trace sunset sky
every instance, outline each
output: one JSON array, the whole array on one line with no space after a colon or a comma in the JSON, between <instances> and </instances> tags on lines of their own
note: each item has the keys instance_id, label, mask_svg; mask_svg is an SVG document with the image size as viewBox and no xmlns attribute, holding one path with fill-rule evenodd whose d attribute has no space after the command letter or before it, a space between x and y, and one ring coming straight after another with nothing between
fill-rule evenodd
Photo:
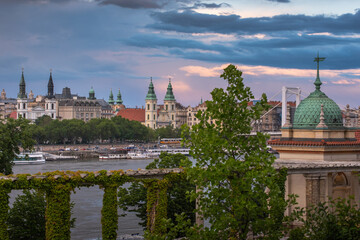
<instances>
[{"instance_id":1,"label":"sunset sky","mask_svg":"<svg viewBox=\"0 0 360 240\"><path fill-rule=\"evenodd\" d=\"M107 100L111 87L115 96L120 88L125 105L129 107L143 106L150 78L152 76L159 104L163 101L169 79L171 77L176 100L185 106L198 104L201 97L205 100L209 99L212 88L226 86L225 81L219 78L222 69L230 63L237 65L243 72L245 83L250 86L257 99L264 91L270 98L280 91L282 86L300 87L306 97L314 88L316 63L312 62L318 51L326 60L320 64L321 71L322 90L343 108L348 102L353 109L359 106L360 78L360 5L358 0L237 0L229 1L171 0L0 0L0 90L4 88L8 97L16 97L22 69L24 67L27 94L32 90L36 96L46 94L50 68L52 68L56 94L60 93L63 87L70 87L72 92L86 97L92 85L97 97ZM274 100L282 99L279 94Z\"/></svg>"}]
</instances>

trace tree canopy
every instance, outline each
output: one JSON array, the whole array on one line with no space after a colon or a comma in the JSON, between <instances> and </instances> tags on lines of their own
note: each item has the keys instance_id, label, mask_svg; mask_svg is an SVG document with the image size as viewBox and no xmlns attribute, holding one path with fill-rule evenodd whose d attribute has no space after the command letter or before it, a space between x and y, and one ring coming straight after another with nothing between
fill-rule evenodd
<instances>
[{"instance_id":1,"label":"tree canopy","mask_svg":"<svg viewBox=\"0 0 360 240\"><path fill-rule=\"evenodd\" d=\"M0 121L0 173L3 173L7 175L12 173L12 169L14 162L14 160L20 152L21 147L24 151L33 149L34 142L31 131L29 129L29 124L28 120L21 118L15 120L10 118L8 119Z\"/></svg>"},{"instance_id":2,"label":"tree canopy","mask_svg":"<svg viewBox=\"0 0 360 240\"><path fill-rule=\"evenodd\" d=\"M190 137L185 143L190 146L192 155L197 162L194 166L186 170L191 181L195 183L200 191L191 191L192 199L198 199L198 211L211 224L194 232L191 238L196 239L246 239L249 233L255 236L265 236L279 238L281 234L280 227L285 206L284 193L281 189L286 177L282 176L273 168L274 156L266 151L266 144L267 136L262 133L250 135L252 122L260 118L263 111L268 108L267 101L265 94L254 106L247 104L255 99L249 87L244 86L242 74L234 65L229 65L220 76L229 83L226 89L216 88L211 92L212 100L206 102L208 108L203 112L199 111L196 116L200 122L191 128L185 128L184 133ZM215 124L210 124L210 118L214 120ZM278 179L282 179L280 185Z\"/></svg>"}]
</instances>

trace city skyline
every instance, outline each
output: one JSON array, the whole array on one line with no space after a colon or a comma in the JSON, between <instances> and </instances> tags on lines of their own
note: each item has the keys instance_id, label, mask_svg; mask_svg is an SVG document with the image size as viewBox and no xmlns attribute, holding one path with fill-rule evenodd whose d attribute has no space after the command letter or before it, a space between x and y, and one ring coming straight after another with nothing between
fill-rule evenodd
<instances>
[{"instance_id":1,"label":"city skyline","mask_svg":"<svg viewBox=\"0 0 360 240\"><path fill-rule=\"evenodd\" d=\"M60 1L50 0L15 1L3 0L0 5L0 82L9 97L16 97L21 75L21 68L24 67L27 92L33 91L35 95L45 95L49 75L49 68L53 68L53 77L56 93L60 93L64 87L71 87L72 93L87 96L92 85L97 98L103 98L107 101L111 87L115 95L120 87L124 104L128 106L143 106L151 76L159 102L163 100L168 82L168 78L171 77L176 100L186 106L196 106L202 96L203 100L210 99L210 91L216 87L226 87L225 81L219 78L222 69L228 64L235 64L242 71L246 83L252 90L257 98L264 92L271 97L280 91L282 86L301 87L305 96L314 89L313 83L316 76L316 64L313 59L318 51L326 60L320 64L320 77L323 82L322 90L343 108L348 102L354 108L360 105L357 100L357 93L360 82L359 31L360 11L355 1L348 0L340 2L287 0L225 1L209 1L187 0L170 1L164 0L64 0ZM274 100L280 100L280 96Z\"/></svg>"}]
</instances>

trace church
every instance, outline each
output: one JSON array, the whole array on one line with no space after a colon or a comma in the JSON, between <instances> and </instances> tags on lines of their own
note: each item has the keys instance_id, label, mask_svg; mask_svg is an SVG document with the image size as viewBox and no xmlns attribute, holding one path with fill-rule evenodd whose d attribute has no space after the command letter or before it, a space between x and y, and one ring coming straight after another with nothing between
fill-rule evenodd
<instances>
[{"instance_id":1,"label":"church","mask_svg":"<svg viewBox=\"0 0 360 240\"><path fill-rule=\"evenodd\" d=\"M356 203L360 204L360 186L359 182L360 160L360 117L358 112L358 121L356 127L352 127L347 124L344 127L342 113L338 105L321 90L321 84L319 70L319 62L325 59L318 56L314 59L317 63L317 75L314 83L315 87L314 91L298 105L292 118L289 110L286 118L286 122L281 131L282 135L281 138L269 141L269 145L279 153L279 157L275 162L276 168L282 168L284 167L288 169L288 175L286 183L286 190L287 194L295 194L299 196L297 200L300 207L307 207L320 202L326 201L330 198L334 199L339 198L347 198L352 195Z\"/></svg>"}]
</instances>

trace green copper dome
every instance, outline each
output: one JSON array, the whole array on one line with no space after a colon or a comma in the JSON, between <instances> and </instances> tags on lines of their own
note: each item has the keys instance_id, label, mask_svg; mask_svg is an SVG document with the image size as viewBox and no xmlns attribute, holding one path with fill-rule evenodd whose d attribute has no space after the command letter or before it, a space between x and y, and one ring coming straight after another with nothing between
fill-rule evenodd
<instances>
[{"instance_id":1,"label":"green copper dome","mask_svg":"<svg viewBox=\"0 0 360 240\"><path fill-rule=\"evenodd\" d=\"M342 114L340 109L338 105L324 93L320 89L321 82L319 75L319 61L323 61L325 59L318 57L314 60L318 62L317 72L317 76L316 80L314 84L316 88L309 96L302 101L296 109L294 116L293 128L302 129L315 129L320 121L321 105L323 104L325 123L329 129L334 128L343 128L343 123Z\"/></svg>"},{"instance_id":2,"label":"green copper dome","mask_svg":"<svg viewBox=\"0 0 360 240\"><path fill-rule=\"evenodd\" d=\"M166 94L164 100L167 101L175 101L175 99L172 88L171 81L169 78L169 82Z\"/></svg>"},{"instance_id":3,"label":"green copper dome","mask_svg":"<svg viewBox=\"0 0 360 240\"><path fill-rule=\"evenodd\" d=\"M121 93L120 92L120 88L117 95L116 105L117 104L123 104Z\"/></svg>"},{"instance_id":4,"label":"green copper dome","mask_svg":"<svg viewBox=\"0 0 360 240\"><path fill-rule=\"evenodd\" d=\"M146 96L146 99L144 100L157 100L156 93L155 95L154 87L152 81L152 77L149 85L148 92Z\"/></svg>"}]
</instances>

